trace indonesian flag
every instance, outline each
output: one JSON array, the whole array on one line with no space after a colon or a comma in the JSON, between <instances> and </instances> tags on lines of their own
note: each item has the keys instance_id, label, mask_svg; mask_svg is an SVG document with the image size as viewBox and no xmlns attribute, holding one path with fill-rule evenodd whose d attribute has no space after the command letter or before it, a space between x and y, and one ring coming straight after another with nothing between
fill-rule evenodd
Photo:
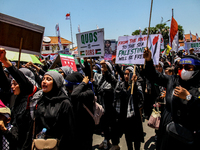
<instances>
[{"instance_id":1,"label":"indonesian flag","mask_svg":"<svg viewBox=\"0 0 200 150\"><path fill-rule=\"evenodd\" d=\"M66 20L69 20L70 18L70 13L67 13L66 16Z\"/></svg>"},{"instance_id":2,"label":"indonesian flag","mask_svg":"<svg viewBox=\"0 0 200 150\"><path fill-rule=\"evenodd\" d=\"M80 25L78 25L78 31L80 34Z\"/></svg>"},{"instance_id":3,"label":"indonesian flag","mask_svg":"<svg viewBox=\"0 0 200 150\"><path fill-rule=\"evenodd\" d=\"M200 41L199 40L198 34L196 32L196 42Z\"/></svg>"},{"instance_id":4,"label":"indonesian flag","mask_svg":"<svg viewBox=\"0 0 200 150\"><path fill-rule=\"evenodd\" d=\"M174 18L172 16L170 31L170 39L172 40L170 40L172 48L173 51L178 52L179 41L178 38L178 24Z\"/></svg>"},{"instance_id":5,"label":"indonesian flag","mask_svg":"<svg viewBox=\"0 0 200 150\"><path fill-rule=\"evenodd\" d=\"M56 24L56 28L55 26L56 30L56 33L58 37L58 41L59 49L62 50L62 46L60 37L59 24Z\"/></svg>"},{"instance_id":6,"label":"indonesian flag","mask_svg":"<svg viewBox=\"0 0 200 150\"><path fill-rule=\"evenodd\" d=\"M140 41L142 41L142 37L141 28L139 28L140 36Z\"/></svg>"},{"instance_id":7,"label":"indonesian flag","mask_svg":"<svg viewBox=\"0 0 200 150\"><path fill-rule=\"evenodd\" d=\"M190 30L190 42L194 42L192 40L192 35Z\"/></svg>"}]
</instances>

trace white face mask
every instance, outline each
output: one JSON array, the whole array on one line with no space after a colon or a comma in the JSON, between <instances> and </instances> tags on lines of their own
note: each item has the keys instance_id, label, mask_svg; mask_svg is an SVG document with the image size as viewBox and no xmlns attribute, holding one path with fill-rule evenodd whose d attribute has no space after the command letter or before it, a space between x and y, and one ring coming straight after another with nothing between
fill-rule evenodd
<instances>
[{"instance_id":1,"label":"white face mask","mask_svg":"<svg viewBox=\"0 0 200 150\"><path fill-rule=\"evenodd\" d=\"M184 69L181 71L181 76L182 80L187 80L191 79L191 78L194 73L194 71L188 71Z\"/></svg>"}]
</instances>

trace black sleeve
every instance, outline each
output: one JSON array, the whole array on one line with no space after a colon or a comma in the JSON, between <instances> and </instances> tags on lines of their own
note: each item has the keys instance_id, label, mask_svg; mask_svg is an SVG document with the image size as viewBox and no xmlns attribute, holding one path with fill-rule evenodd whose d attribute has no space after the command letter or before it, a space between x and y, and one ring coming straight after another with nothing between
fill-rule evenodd
<instances>
[{"instance_id":1,"label":"black sleeve","mask_svg":"<svg viewBox=\"0 0 200 150\"><path fill-rule=\"evenodd\" d=\"M13 127L9 130L5 131L1 131L2 133L12 146L13 148L14 146L12 145L16 145L17 147L18 135L18 131L17 127Z\"/></svg>"},{"instance_id":2,"label":"black sleeve","mask_svg":"<svg viewBox=\"0 0 200 150\"><path fill-rule=\"evenodd\" d=\"M161 86L166 87L169 80L169 77L171 76L168 76L164 75L159 72L156 71L154 66L153 64L153 60L149 61L146 61L146 66L144 71L145 75L145 76L149 81L157 84Z\"/></svg>"},{"instance_id":3,"label":"black sleeve","mask_svg":"<svg viewBox=\"0 0 200 150\"><path fill-rule=\"evenodd\" d=\"M108 83L111 83L112 87L116 87L116 85L118 81L115 77L110 74L109 71L106 71L105 74L105 78Z\"/></svg>"},{"instance_id":4,"label":"black sleeve","mask_svg":"<svg viewBox=\"0 0 200 150\"><path fill-rule=\"evenodd\" d=\"M40 69L39 72L40 76L41 74L43 77L46 72L42 69Z\"/></svg>"},{"instance_id":5,"label":"black sleeve","mask_svg":"<svg viewBox=\"0 0 200 150\"><path fill-rule=\"evenodd\" d=\"M20 86L21 93L22 91L23 93L28 95L32 93L34 89L34 85L27 79L23 73L13 66L12 66L8 68L7 68L10 73L12 76L17 82Z\"/></svg>"},{"instance_id":6,"label":"black sleeve","mask_svg":"<svg viewBox=\"0 0 200 150\"><path fill-rule=\"evenodd\" d=\"M88 62L84 62L85 69L84 70L85 76L86 76L90 77L88 78L91 79L91 73L90 64L89 66Z\"/></svg>"},{"instance_id":7,"label":"black sleeve","mask_svg":"<svg viewBox=\"0 0 200 150\"><path fill-rule=\"evenodd\" d=\"M0 61L0 78L1 76L0 80L1 78L0 85L1 90L3 90L5 92L9 92L11 87L10 85L10 81L6 76L3 70L2 64Z\"/></svg>"},{"instance_id":8,"label":"black sleeve","mask_svg":"<svg viewBox=\"0 0 200 150\"><path fill-rule=\"evenodd\" d=\"M82 82L77 86L77 87L73 89L73 91L71 95L71 100L76 100L80 102L81 102L87 106L91 106L92 103L93 105L94 95L94 94L92 90L88 89L88 85L86 83Z\"/></svg>"},{"instance_id":9,"label":"black sleeve","mask_svg":"<svg viewBox=\"0 0 200 150\"><path fill-rule=\"evenodd\" d=\"M117 63L115 66L116 70L122 79L122 81L125 81L124 77L124 73L121 69Z\"/></svg>"}]
</instances>

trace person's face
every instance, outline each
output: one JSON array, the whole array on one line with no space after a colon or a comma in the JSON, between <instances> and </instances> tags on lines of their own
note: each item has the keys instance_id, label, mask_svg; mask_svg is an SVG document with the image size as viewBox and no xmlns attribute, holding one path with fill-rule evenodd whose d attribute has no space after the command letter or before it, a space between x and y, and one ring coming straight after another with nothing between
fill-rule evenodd
<instances>
[{"instance_id":1,"label":"person's face","mask_svg":"<svg viewBox=\"0 0 200 150\"><path fill-rule=\"evenodd\" d=\"M125 81L126 82L130 81L129 80L129 72L130 74L129 70L126 70L124 75Z\"/></svg>"},{"instance_id":2,"label":"person's face","mask_svg":"<svg viewBox=\"0 0 200 150\"><path fill-rule=\"evenodd\" d=\"M59 69L59 73L64 77L64 73L62 69Z\"/></svg>"},{"instance_id":3,"label":"person's face","mask_svg":"<svg viewBox=\"0 0 200 150\"><path fill-rule=\"evenodd\" d=\"M163 68L162 67L160 64L158 65L156 65L156 70L161 73L162 73Z\"/></svg>"},{"instance_id":4,"label":"person's face","mask_svg":"<svg viewBox=\"0 0 200 150\"><path fill-rule=\"evenodd\" d=\"M194 71L194 66L192 65L186 64L182 64L184 65L179 65L179 70L186 69L184 70L190 71Z\"/></svg>"},{"instance_id":5,"label":"person's face","mask_svg":"<svg viewBox=\"0 0 200 150\"><path fill-rule=\"evenodd\" d=\"M11 88L13 91L14 96L15 95L19 95L20 93L20 88L18 83L14 80L12 80L11 84Z\"/></svg>"},{"instance_id":6,"label":"person's face","mask_svg":"<svg viewBox=\"0 0 200 150\"><path fill-rule=\"evenodd\" d=\"M47 75L46 74L43 78L41 85L42 89L44 93L47 93L51 91L53 87L53 78L51 76Z\"/></svg>"},{"instance_id":7,"label":"person's face","mask_svg":"<svg viewBox=\"0 0 200 150\"><path fill-rule=\"evenodd\" d=\"M106 45L106 47L110 47L110 44L107 40Z\"/></svg>"},{"instance_id":8,"label":"person's face","mask_svg":"<svg viewBox=\"0 0 200 150\"><path fill-rule=\"evenodd\" d=\"M168 71L170 70L166 69L165 72L166 75L170 75L171 77L172 74L173 73Z\"/></svg>"}]
</instances>

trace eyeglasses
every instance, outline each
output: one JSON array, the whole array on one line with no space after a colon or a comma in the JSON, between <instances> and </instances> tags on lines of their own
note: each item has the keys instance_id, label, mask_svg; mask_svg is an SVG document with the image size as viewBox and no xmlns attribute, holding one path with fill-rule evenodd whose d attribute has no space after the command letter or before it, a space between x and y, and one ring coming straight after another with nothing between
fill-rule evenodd
<instances>
[{"instance_id":1,"label":"eyeglasses","mask_svg":"<svg viewBox=\"0 0 200 150\"><path fill-rule=\"evenodd\" d=\"M192 65L186 64L184 65L179 65L179 69L182 70L182 69L189 70L194 69L194 66Z\"/></svg>"}]
</instances>

